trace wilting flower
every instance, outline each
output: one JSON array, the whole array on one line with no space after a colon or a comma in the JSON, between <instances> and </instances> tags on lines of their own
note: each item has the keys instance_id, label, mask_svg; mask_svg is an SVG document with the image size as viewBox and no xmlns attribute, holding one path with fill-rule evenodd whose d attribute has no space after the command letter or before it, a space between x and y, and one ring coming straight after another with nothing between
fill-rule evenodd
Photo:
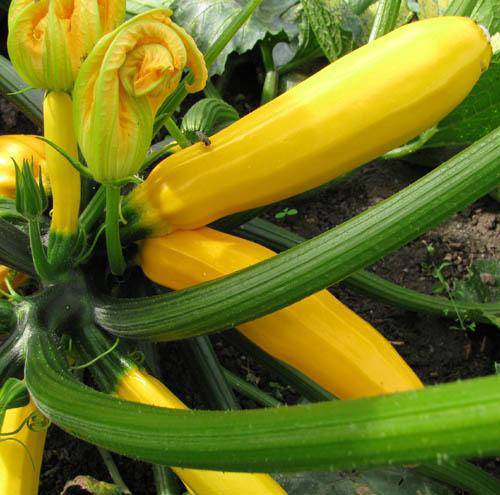
<instances>
[{"instance_id":1,"label":"wilting flower","mask_svg":"<svg viewBox=\"0 0 500 495\"><path fill-rule=\"evenodd\" d=\"M33 165L34 176L38 177L40 167L44 168L45 164L45 156L44 143L34 136L24 135L4 135L0 137L0 196L14 198L16 191L16 173L14 161L22 168L24 160Z\"/></svg>"},{"instance_id":2,"label":"wilting flower","mask_svg":"<svg viewBox=\"0 0 500 495\"><path fill-rule=\"evenodd\" d=\"M199 91L206 85L207 71L203 57L191 36L170 19L171 11L164 9L155 9L133 18L99 41L81 67L74 89L74 123L77 136L82 152L95 179L104 183L118 180L136 173L144 159L151 141L155 115L161 103L178 85L184 69L189 67L194 77L192 83L186 87L189 92Z\"/></svg>"},{"instance_id":3,"label":"wilting flower","mask_svg":"<svg viewBox=\"0 0 500 495\"><path fill-rule=\"evenodd\" d=\"M11 61L21 76L30 86L58 91L70 91L81 64L98 40L121 24L125 14L125 0L13 0L9 10L8 26L9 30L8 41L8 49Z\"/></svg>"}]
</instances>

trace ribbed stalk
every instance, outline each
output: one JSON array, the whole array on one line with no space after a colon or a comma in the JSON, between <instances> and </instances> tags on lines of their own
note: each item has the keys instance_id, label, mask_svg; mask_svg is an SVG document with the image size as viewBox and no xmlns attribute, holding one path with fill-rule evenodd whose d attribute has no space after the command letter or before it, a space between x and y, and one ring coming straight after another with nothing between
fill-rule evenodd
<instances>
[{"instance_id":1,"label":"ribbed stalk","mask_svg":"<svg viewBox=\"0 0 500 495\"><path fill-rule=\"evenodd\" d=\"M155 463L206 469L241 471L290 471L359 468L387 464L403 464L429 460L443 461L447 458L497 454L500 441L500 376L495 376L426 388L421 390L379 397L264 410L211 412L205 411L175 411L122 401L92 390L78 382L69 374L58 350L47 331L32 327L27 348L26 383L40 410L61 427L76 436L122 454ZM83 403L86 407L74 407Z\"/></svg>"},{"instance_id":2,"label":"ribbed stalk","mask_svg":"<svg viewBox=\"0 0 500 495\"><path fill-rule=\"evenodd\" d=\"M463 318L475 321L489 323L492 316L500 316L500 303L470 303L458 301L453 301L440 297L423 294L417 291L405 288L384 279L371 272L361 270L354 273L342 281L341 284L362 292L380 301L412 311L429 313L454 319L458 318L457 313ZM278 251L286 250L305 241L302 237L260 218L256 218L236 229L236 233L247 239L263 244Z\"/></svg>"},{"instance_id":3,"label":"ribbed stalk","mask_svg":"<svg viewBox=\"0 0 500 495\"><path fill-rule=\"evenodd\" d=\"M477 3L477 0L452 0L445 11L444 15L449 16L462 16L467 17L471 15Z\"/></svg>"},{"instance_id":4,"label":"ribbed stalk","mask_svg":"<svg viewBox=\"0 0 500 495\"><path fill-rule=\"evenodd\" d=\"M12 329L13 329L15 325L17 320L13 305L9 301L0 299L0 334L5 333L10 333Z\"/></svg>"},{"instance_id":5,"label":"ribbed stalk","mask_svg":"<svg viewBox=\"0 0 500 495\"><path fill-rule=\"evenodd\" d=\"M15 376L22 367L24 361L22 355L24 338L21 330L15 330L0 347L0 387L8 377Z\"/></svg>"},{"instance_id":6,"label":"ribbed stalk","mask_svg":"<svg viewBox=\"0 0 500 495\"><path fill-rule=\"evenodd\" d=\"M64 157L50 145L46 144L46 166L52 190L53 204L49 246L49 260L56 265L69 265L71 253L73 249L78 229L78 219L80 204L80 175ZM67 154L76 159L78 158L77 142L73 126L72 100L70 96L65 93L57 92L49 92L44 100L44 133L45 137L63 149Z\"/></svg>"},{"instance_id":7,"label":"ribbed stalk","mask_svg":"<svg viewBox=\"0 0 500 495\"><path fill-rule=\"evenodd\" d=\"M380 37L390 32L395 28L401 4L401 0L379 0L374 22L369 38L369 43Z\"/></svg>"},{"instance_id":8,"label":"ribbed stalk","mask_svg":"<svg viewBox=\"0 0 500 495\"><path fill-rule=\"evenodd\" d=\"M96 303L95 315L98 322L113 334L134 338L153 340L175 340L222 330L280 309L332 284L337 283L361 268L369 265L427 231L449 216L482 196L498 184L500 177L500 129L496 129L470 147L410 186L351 220L323 234L271 259L229 276L182 291L153 297L130 300L106 299Z\"/></svg>"}]
</instances>

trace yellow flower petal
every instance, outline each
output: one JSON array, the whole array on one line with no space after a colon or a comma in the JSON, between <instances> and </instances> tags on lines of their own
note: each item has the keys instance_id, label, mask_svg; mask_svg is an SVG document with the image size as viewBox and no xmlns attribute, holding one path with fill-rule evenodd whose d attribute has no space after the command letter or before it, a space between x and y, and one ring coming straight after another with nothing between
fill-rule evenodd
<instances>
[{"instance_id":1,"label":"yellow flower petal","mask_svg":"<svg viewBox=\"0 0 500 495\"><path fill-rule=\"evenodd\" d=\"M98 40L116 27L123 21L125 13L125 0L13 0L9 10L9 23L8 51L13 64L20 74L31 86L60 91L71 91L77 73L82 62Z\"/></svg>"},{"instance_id":2,"label":"yellow flower petal","mask_svg":"<svg viewBox=\"0 0 500 495\"><path fill-rule=\"evenodd\" d=\"M104 183L114 181L135 174L143 161L151 141L155 114L161 103L178 85L185 68L196 67L196 81L192 88L201 88L206 84L207 74L203 58L190 36L170 20L171 11L167 9L155 9L133 18L99 41L80 69L74 89L74 123L81 150L96 180Z\"/></svg>"}]
</instances>

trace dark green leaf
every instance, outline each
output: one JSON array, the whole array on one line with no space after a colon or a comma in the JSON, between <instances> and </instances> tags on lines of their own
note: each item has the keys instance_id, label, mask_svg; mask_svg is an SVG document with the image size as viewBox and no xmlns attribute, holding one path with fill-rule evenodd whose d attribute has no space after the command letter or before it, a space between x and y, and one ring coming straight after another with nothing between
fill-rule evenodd
<instances>
[{"instance_id":1,"label":"dark green leaf","mask_svg":"<svg viewBox=\"0 0 500 495\"><path fill-rule=\"evenodd\" d=\"M25 383L15 378L9 378L4 383L0 389L0 418L7 409L23 407L29 403L29 394Z\"/></svg>"},{"instance_id":2,"label":"dark green leaf","mask_svg":"<svg viewBox=\"0 0 500 495\"><path fill-rule=\"evenodd\" d=\"M175 21L186 29L195 39L201 50L206 53L215 39L249 0L176 0L172 5ZM262 40L268 34L277 34L284 32L288 35L296 35L297 29L294 24L286 22L286 13L289 8L296 4L298 0L264 0L250 20L246 22L226 47L211 68L211 74L221 74L224 70L228 55L233 52L242 53L252 49L258 41Z\"/></svg>"},{"instance_id":3,"label":"dark green leaf","mask_svg":"<svg viewBox=\"0 0 500 495\"><path fill-rule=\"evenodd\" d=\"M412 495L416 494L437 495L453 495L455 492L438 482L429 479L409 469L394 468L390 469L371 470L362 472L354 471L327 473L306 473L294 475L279 475L275 477L285 489L289 495L353 495L357 494L370 495Z\"/></svg>"},{"instance_id":4,"label":"dark green leaf","mask_svg":"<svg viewBox=\"0 0 500 495\"><path fill-rule=\"evenodd\" d=\"M425 144L423 148L469 145L500 125L500 53L497 53L493 58L490 68L485 72L463 103L438 124L438 132Z\"/></svg>"}]
</instances>

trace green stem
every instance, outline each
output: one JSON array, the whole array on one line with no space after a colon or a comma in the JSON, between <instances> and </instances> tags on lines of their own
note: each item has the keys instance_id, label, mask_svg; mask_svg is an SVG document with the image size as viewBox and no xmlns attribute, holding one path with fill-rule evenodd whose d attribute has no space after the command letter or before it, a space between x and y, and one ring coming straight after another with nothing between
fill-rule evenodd
<instances>
[{"instance_id":1,"label":"green stem","mask_svg":"<svg viewBox=\"0 0 500 495\"><path fill-rule=\"evenodd\" d=\"M308 53L302 57L296 58L289 62L281 66L277 69L279 75L281 76L293 71L294 70L300 68L309 63L320 58L324 58L325 56L323 50L319 47L314 50Z\"/></svg>"},{"instance_id":2,"label":"green stem","mask_svg":"<svg viewBox=\"0 0 500 495\"><path fill-rule=\"evenodd\" d=\"M282 405L278 400L249 383L227 369L223 369L224 376L228 383L235 391L265 407L278 407Z\"/></svg>"},{"instance_id":3,"label":"green stem","mask_svg":"<svg viewBox=\"0 0 500 495\"><path fill-rule=\"evenodd\" d=\"M22 330L16 329L0 347L0 387L6 379L16 375L22 367L24 362L23 355L23 334Z\"/></svg>"},{"instance_id":4,"label":"green stem","mask_svg":"<svg viewBox=\"0 0 500 495\"><path fill-rule=\"evenodd\" d=\"M260 45L265 72L265 78L262 90L261 99L261 105L263 105L274 99L277 95L278 88L279 76L275 66L272 53L273 45L266 41L263 41Z\"/></svg>"},{"instance_id":5,"label":"green stem","mask_svg":"<svg viewBox=\"0 0 500 495\"><path fill-rule=\"evenodd\" d=\"M486 194L500 181L500 128L495 130L468 148L408 187L345 223L270 259L220 279L180 291L147 298L127 299L102 298L96 301L95 316L99 324L115 335L130 338L162 341L179 339L223 330L278 310L303 298L342 280L362 268L368 266L427 231L452 214Z\"/></svg>"},{"instance_id":6,"label":"green stem","mask_svg":"<svg viewBox=\"0 0 500 495\"><path fill-rule=\"evenodd\" d=\"M103 217L106 207L106 190L104 186L100 186L80 216L79 223L82 230L88 236L94 227Z\"/></svg>"},{"instance_id":7,"label":"green stem","mask_svg":"<svg viewBox=\"0 0 500 495\"><path fill-rule=\"evenodd\" d=\"M109 185L105 185L106 195L106 241L108 258L111 270L114 275L122 275L126 268L126 264L123 255L119 227L120 189L121 188Z\"/></svg>"},{"instance_id":8,"label":"green stem","mask_svg":"<svg viewBox=\"0 0 500 495\"><path fill-rule=\"evenodd\" d=\"M489 323L491 316L500 316L500 303L467 303L424 294L400 286L384 279L371 272L360 270L343 280L341 284L364 293L381 301L412 311L434 314L456 320L457 312L464 318L475 321ZM280 251L288 249L305 241L302 237L260 218L255 218L234 231L243 237L265 245L275 250Z\"/></svg>"},{"instance_id":9,"label":"green stem","mask_svg":"<svg viewBox=\"0 0 500 495\"><path fill-rule=\"evenodd\" d=\"M42 243L39 219L30 219L28 223L29 229L30 246L32 251L33 261L36 272L44 282L53 282L56 278L56 274L53 269L48 260L46 252Z\"/></svg>"},{"instance_id":10,"label":"green stem","mask_svg":"<svg viewBox=\"0 0 500 495\"><path fill-rule=\"evenodd\" d=\"M180 129L175 122L171 116L164 121L164 124L170 135L177 141L178 145L184 148L188 147L192 144L189 140Z\"/></svg>"},{"instance_id":11,"label":"green stem","mask_svg":"<svg viewBox=\"0 0 500 495\"><path fill-rule=\"evenodd\" d=\"M153 471L156 488L157 495L181 495L180 483L179 483L178 479L171 469L163 466L157 465L153 465Z\"/></svg>"},{"instance_id":12,"label":"green stem","mask_svg":"<svg viewBox=\"0 0 500 495\"><path fill-rule=\"evenodd\" d=\"M347 3L351 9L356 15L360 15L371 5L377 1L378 0L351 0Z\"/></svg>"},{"instance_id":13,"label":"green stem","mask_svg":"<svg viewBox=\"0 0 500 495\"><path fill-rule=\"evenodd\" d=\"M423 132L417 139L410 143L394 149L384 154L381 158L386 159L399 159L417 151L423 147L438 131L438 127L435 126Z\"/></svg>"},{"instance_id":14,"label":"green stem","mask_svg":"<svg viewBox=\"0 0 500 495\"><path fill-rule=\"evenodd\" d=\"M396 25L396 23L399 13L401 4L401 0L380 0L378 6L374 22L369 38L369 43L393 30Z\"/></svg>"},{"instance_id":15,"label":"green stem","mask_svg":"<svg viewBox=\"0 0 500 495\"><path fill-rule=\"evenodd\" d=\"M189 363L197 369L195 374L203 388L204 394L208 400L211 408L226 410L235 410L240 409L238 402L226 380L219 361L208 337L203 336L191 339L186 342L187 349L192 358Z\"/></svg>"},{"instance_id":16,"label":"green stem","mask_svg":"<svg viewBox=\"0 0 500 495\"><path fill-rule=\"evenodd\" d=\"M102 459L107 468L110 475L114 483L121 491L123 495L132 495L132 493L126 485L110 452L105 449L98 447L97 448Z\"/></svg>"},{"instance_id":17,"label":"green stem","mask_svg":"<svg viewBox=\"0 0 500 495\"><path fill-rule=\"evenodd\" d=\"M222 338L230 344L233 345L246 355L250 356L270 370L284 383L290 386L308 400L312 402L317 402L333 400L335 397L312 380L291 366L271 356L257 346L251 341L235 330L230 330L222 333Z\"/></svg>"},{"instance_id":18,"label":"green stem","mask_svg":"<svg viewBox=\"0 0 500 495\"><path fill-rule=\"evenodd\" d=\"M25 380L30 392L41 412L56 424L82 439L118 453L158 464L236 472L263 472L361 468L390 464L403 464L459 457L497 454L500 441L500 431L497 427L500 420L500 376L493 376L372 398L246 411L205 411L173 410L129 402L95 391L78 382L68 371L51 333L37 326L35 320L28 334ZM80 402L86 407L74 407Z\"/></svg>"},{"instance_id":19,"label":"green stem","mask_svg":"<svg viewBox=\"0 0 500 495\"><path fill-rule=\"evenodd\" d=\"M207 83L204 89L204 93L207 98L212 98L223 99L220 92L219 91L210 79L208 79Z\"/></svg>"},{"instance_id":20,"label":"green stem","mask_svg":"<svg viewBox=\"0 0 500 495\"><path fill-rule=\"evenodd\" d=\"M477 3L477 0L452 0L448 5L447 9L445 11L444 16L458 16L469 17L472 13Z\"/></svg>"}]
</instances>

